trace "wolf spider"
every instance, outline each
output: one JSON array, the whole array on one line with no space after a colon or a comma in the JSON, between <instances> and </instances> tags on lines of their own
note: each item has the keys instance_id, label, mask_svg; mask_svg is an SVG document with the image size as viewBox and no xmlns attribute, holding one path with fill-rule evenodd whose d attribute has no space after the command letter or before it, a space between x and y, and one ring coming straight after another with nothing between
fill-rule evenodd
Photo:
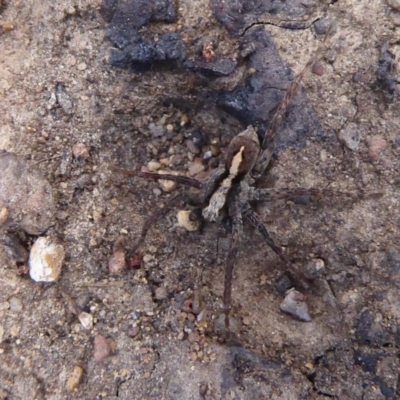
<instances>
[{"instance_id":1,"label":"wolf spider","mask_svg":"<svg viewBox=\"0 0 400 400\"><path fill-rule=\"evenodd\" d=\"M277 127L283 119L284 115L306 72L317 59L311 58L304 69L291 83L282 102L278 108L263 139L260 143L255 129L251 126L233 138L227 150L225 162L212 172L206 182L202 182L194 178L169 174L161 174L150 172L136 172L114 167L114 171L123 174L147 179L160 180L170 180L200 190L200 193L180 193L169 200L164 208L157 211L146 220L142 229L140 238L129 254L134 254L138 248L143 242L151 226L166 215L173 208L185 204L201 209L203 219L210 222L221 221L223 217L228 217L232 224L231 239L226 263L224 293L223 297L226 333L229 334L229 317L231 306L232 281L235 260L238 253L240 240L243 230L243 219L255 228L263 237L268 245L280 259L290 276L306 289L310 287L310 283L304 275L289 259L278 245L274 241L259 216L252 208L251 203L263 201L272 202L278 200L293 200L303 195L315 199L339 196L354 197L354 194L341 192L329 189L299 188L295 189L283 188L278 189L270 188L257 188L255 185L270 163L275 147Z\"/></svg>"}]
</instances>

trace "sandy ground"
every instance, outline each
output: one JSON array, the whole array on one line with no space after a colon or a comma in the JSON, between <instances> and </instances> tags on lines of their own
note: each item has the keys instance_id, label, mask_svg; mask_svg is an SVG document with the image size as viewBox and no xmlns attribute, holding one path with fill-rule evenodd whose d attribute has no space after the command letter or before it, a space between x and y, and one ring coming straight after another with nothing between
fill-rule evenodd
<instances>
[{"instance_id":1,"label":"sandy ground","mask_svg":"<svg viewBox=\"0 0 400 400\"><path fill-rule=\"evenodd\" d=\"M146 37L157 37L158 32L179 31L192 57L199 39L214 39L215 53L238 61L233 73L220 77L204 77L186 67L156 64L141 72L113 67L109 62L112 44L105 38L107 27L99 0L63 0L52 2L2 0L0 12L0 149L17 154L27 179L2 180L2 193L25 193L16 211L10 208L12 224L3 223L0 257L0 399L383 399L400 397L399 357L400 335L400 269L399 168L400 124L398 96L391 94L400 52L400 2L340 0L329 5L313 1L302 2L293 13L280 9L251 13L266 2L180 1L175 22L152 21L138 31ZM297 129L295 113L286 116L295 125L284 125L280 134L279 150L264 184L276 187L318 187L381 194L353 202L329 199L321 204L306 206L289 202L258 206L258 212L277 242L300 268L323 262L306 300L313 320L308 323L298 321L278 310L286 288L279 260L253 230L246 226L234 277L232 323L237 342L233 345L221 344L221 316L224 279L224 245L217 246L218 227L208 226L201 232L187 232L177 225L175 212L152 228L134 266L113 276L108 265L113 255L129 250L147 216L181 189L165 191L159 183L116 175L109 170L112 164L136 170L145 167L175 171L186 175L207 174L217 159L205 162L203 155L212 150L217 157L244 125L216 104L214 93L233 89L253 75L261 79L269 59L244 61L239 57L241 40L254 34L271 36L283 63L280 71L299 73L323 38L321 21L335 20L335 31L321 64L304 82L300 100L294 100L296 110L311 116L305 126L317 126L315 134ZM52 284L35 283L26 273L26 256L37 236L48 236L64 246L66 254L60 279ZM392 69L379 78L377 74L382 53L393 62ZM200 323L192 305L199 293L206 315ZM259 98L251 112L263 121L264 100ZM283 94L285 87L273 88Z\"/></svg>"}]
</instances>

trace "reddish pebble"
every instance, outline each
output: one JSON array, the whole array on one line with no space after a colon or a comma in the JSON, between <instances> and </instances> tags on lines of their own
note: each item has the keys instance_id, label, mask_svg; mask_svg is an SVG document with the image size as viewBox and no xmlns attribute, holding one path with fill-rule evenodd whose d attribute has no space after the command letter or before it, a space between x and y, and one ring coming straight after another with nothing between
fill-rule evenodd
<instances>
[{"instance_id":1,"label":"reddish pebble","mask_svg":"<svg viewBox=\"0 0 400 400\"><path fill-rule=\"evenodd\" d=\"M73 145L72 150L74 157L77 158L86 159L90 157L89 151L85 145L86 144L81 143L77 143Z\"/></svg>"},{"instance_id":2,"label":"reddish pebble","mask_svg":"<svg viewBox=\"0 0 400 400\"><path fill-rule=\"evenodd\" d=\"M111 275L118 275L122 273L126 268L125 253L121 251L116 251L111 257L108 264L109 271Z\"/></svg>"},{"instance_id":3,"label":"reddish pebble","mask_svg":"<svg viewBox=\"0 0 400 400\"><path fill-rule=\"evenodd\" d=\"M128 269L131 270L142 268L144 265L144 263L143 256L139 254L134 256L133 256L128 259Z\"/></svg>"},{"instance_id":4,"label":"reddish pebble","mask_svg":"<svg viewBox=\"0 0 400 400\"><path fill-rule=\"evenodd\" d=\"M135 337L139 334L140 330L141 329L137 326L131 326L128 328L127 335L132 338Z\"/></svg>"},{"instance_id":5,"label":"reddish pebble","mask_svg":"<svg viewBox=\"0 0 400 400\"><path fill-rule=\"evenodd\" d=\"M199 333L198 333L194 331L190 333L188 337L189 342L192 343L200 342L200 338L201 340Z\"/></svg>"},{"instance_id":6,"label":"reddish pebble","mask_svg":"<svg viewBox=\"0 0 400 400\"><path fill-rule=\"evenodd\" d=\"M314 63L311 70L312 73L317 75L320 76L324 75L325 73L325 68L323 64L319 61L318 61Z\"/></svg>"},{"instance_id":7,"label":"reddish pebble","mask_svg":"<svg viewBox=\"0 0 400 400\"><path fill-rule=\"evenodd\" d=\"M103 360L111 354L112 350L111 341L103 336L101 335L97 335L94 340L94 359L97 363Z\"/></svg>"},{"instance_id":8,"label":"reddish pebble","mask_svg":"<svg viewBox=\"0 0 400 400\"><path fill-rule=\"evenodd\" d=\"M386 147L387 143L385 139L384 139L382 135L375 135L368 139L368 145L369 149L368 153L369 157L373 160L376 160L378 157L380 152Z\"/></svg>"}]
</instances>

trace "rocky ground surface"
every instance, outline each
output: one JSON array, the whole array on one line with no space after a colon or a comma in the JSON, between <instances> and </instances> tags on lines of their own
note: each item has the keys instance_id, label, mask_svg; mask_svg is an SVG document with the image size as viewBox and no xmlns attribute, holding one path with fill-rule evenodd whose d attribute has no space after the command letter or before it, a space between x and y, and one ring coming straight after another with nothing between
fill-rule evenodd
<instances>
[{"instance_id":1,"label":"rocky ground surface","mask_svg":"<svg viewBox=\"0 0 400 400\"><path fill-rule=\"evenodd\" d=\"M294 2L195 0L114 1L64 0L53 2L0 0L0 267L0 399L21 399L388 399L400 397L399 353L400 339L400 258L399 175L400 121L398 94L400 43L400 3L395 0L380 1ZM262 184L275 187L325 187L367 194L362 200L326 199L316 206L305 201L262 204L256 209L274 238L297 265L314 276L313 288L305 292L312 322L301 322L279 311L288 284L280 262L255 231L246 225L234 276L232 322L235 343L223 343L222 302L226 240L221 239L219 226L205 226L202 232L182 229L173 213L151 229L145 244L126 265L125 258L147 217L181 189L167 182L152 182L116 174L109 168L115 164L133 170L168 171L204 179L218 163L231 139L249 123L264 130L290 82L316 52L333 20L333 32L321 61L315 64L279 128L278 152ZM44 257L55 265L65 256L59 278L54 282L36 282L28 273L28 257L37 238L47 237L42 243L53 243L58 254Z\"/></svg>"}]
</instances>

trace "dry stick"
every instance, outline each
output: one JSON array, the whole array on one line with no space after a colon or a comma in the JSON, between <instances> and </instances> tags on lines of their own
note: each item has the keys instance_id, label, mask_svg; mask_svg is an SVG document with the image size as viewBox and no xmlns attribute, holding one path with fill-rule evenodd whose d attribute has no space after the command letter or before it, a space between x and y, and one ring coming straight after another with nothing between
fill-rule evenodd
<instances>
[{"instance_id":1,"label":"dry stick","mask_svg":"<svg viewBox=\"0 0 400 400\"><path fill-rule=\"evenodd\" d=\"M293 80L290 84L283 99L273 117L268 128L265 133L261 148L262 150L254 170L256 172L255 177L259 178L263 173L267 167L271 159L275 149L276 141L276 135L277 129L281 123L289 105L297 92L303 79L314 63L321 59L325 53L324 49L332 29L332 24L326 34L322 43L308 61L306 65L303 69Z\"/></svg>"}]
</instances>

